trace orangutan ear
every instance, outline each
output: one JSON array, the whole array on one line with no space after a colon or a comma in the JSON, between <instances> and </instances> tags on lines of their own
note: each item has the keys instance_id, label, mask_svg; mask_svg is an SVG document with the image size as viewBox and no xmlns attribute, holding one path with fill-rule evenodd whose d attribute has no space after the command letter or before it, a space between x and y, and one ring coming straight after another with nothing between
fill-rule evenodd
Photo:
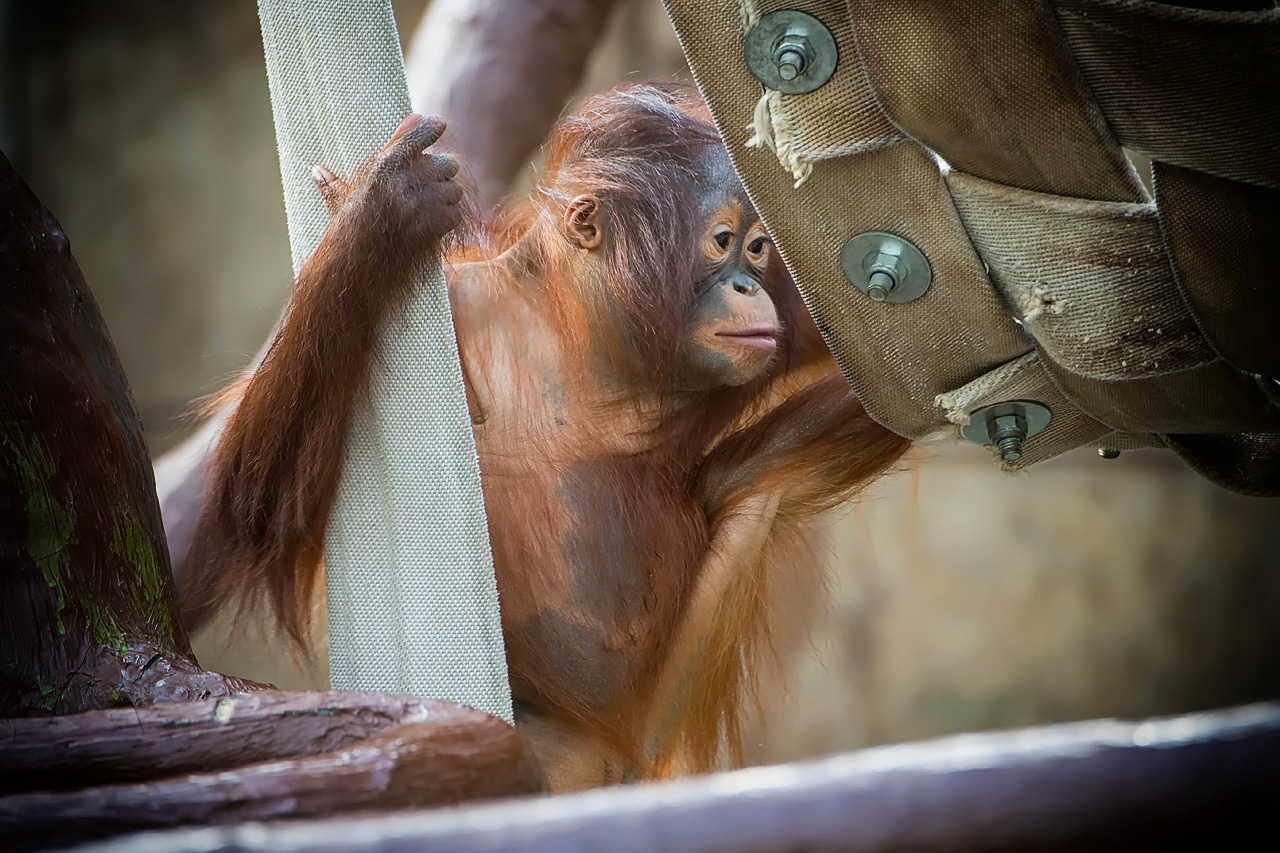
<instances>
[{"instance_id":1,"label":"orangutan ear","mask_svg":"<svg viewBox=\"0 0 1280 853\"><path fill-rule=\"evenodd\" d=\"M594 195L583 195L576 198L569 204L565 217L565 229L570 242L582 249L593 250L599 247L603 240L603 232L601 220L602 205Z\"/></svg>"}]
</instances>

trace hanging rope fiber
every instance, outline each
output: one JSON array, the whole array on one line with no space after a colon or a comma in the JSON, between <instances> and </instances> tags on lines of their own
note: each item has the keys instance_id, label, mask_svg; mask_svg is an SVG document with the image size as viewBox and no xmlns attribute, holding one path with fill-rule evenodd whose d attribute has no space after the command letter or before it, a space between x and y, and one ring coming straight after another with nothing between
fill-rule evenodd
<instances>
[{"instance_id":1,"label":"hanging rope fiber","mask_svg":"<svg viewBox=\"0 0 1280 853\"><path fill-rule=\"evenodd\" d=\"M438 258L430 258L405 313L388 324L372 372L367 399L358 406L348 437L341 483L326 530L324 547L331 681L334 688L378 690L449 699L513 721L493 568L477 461L446 288ZM259 0L259 10L280 159L295 276L321 241L330 219L310 174L319 163L347 180L384 145L410 108L402 54L389 0Z\"/></svg>"}]
</instances>

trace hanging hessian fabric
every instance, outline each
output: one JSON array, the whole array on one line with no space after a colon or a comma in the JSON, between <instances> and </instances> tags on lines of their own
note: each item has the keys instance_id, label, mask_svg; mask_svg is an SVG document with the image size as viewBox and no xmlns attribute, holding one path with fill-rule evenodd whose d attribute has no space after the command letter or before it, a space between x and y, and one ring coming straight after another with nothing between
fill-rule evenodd
<instances>
[{"instance_id":1,"label":"hanging hessian fabric","mask_svg":"<svg viewBox=\"0 0 1280 853\"><path fill-rule=\"evenodd\" d=\"M1280 13L1269 0L1168 4L1130 0L664 0L687 59L746 188L775 240L830 347L873 418L917 441L959 437L991 446L998 465L1015 472L1084 444L1110 458L1128 449L1165 445L1214 482L1249 494L1280 494L1280 282L1272 258L1280 233ZM1125 150L1150 160L1154 193L1145 188Z\"/></svg>"}]
</instances>

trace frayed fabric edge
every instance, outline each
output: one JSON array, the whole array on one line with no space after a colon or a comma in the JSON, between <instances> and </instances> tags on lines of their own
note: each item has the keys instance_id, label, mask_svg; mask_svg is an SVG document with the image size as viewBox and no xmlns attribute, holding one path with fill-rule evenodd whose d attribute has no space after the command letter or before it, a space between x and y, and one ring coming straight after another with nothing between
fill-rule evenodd
<instances>
[{"instance_id":1,"label":"frayed fabric edge","mask_svg":"<svg viewBox=\"0 0 1280 853\"><path fill-rule=\"evenodd\" d=\"M794 179L794 189L800 188L813 172L813 162L799 153L790 133L785 128L779 128L773 117L777 112L775 99L780 97L779 93L767 90L761 96L753 112L753 120L748 126L751 135L745 144L747 147L767 149L775 153L781 165L788 170Z\"/></svg>"}]
</instances>

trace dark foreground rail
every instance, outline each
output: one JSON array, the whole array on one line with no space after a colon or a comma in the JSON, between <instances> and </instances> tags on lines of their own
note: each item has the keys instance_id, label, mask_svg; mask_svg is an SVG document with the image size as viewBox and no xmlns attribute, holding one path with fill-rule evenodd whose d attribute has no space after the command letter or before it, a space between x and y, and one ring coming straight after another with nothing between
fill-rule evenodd
<instances>
[{"instance_id":1,"label":"dark foreground rail","mask_svg":"<svg viewBox=\"0 0 1280 853\"><path fill-rule=\"evenodd\" d=\"M1280 702L1136 723L1104 720L1012 731L961 735L924 742L870 749L818 760L664 783L450 809L290 823L263 823L139 835L81 849L112 853L228 853L235 851L286 853L478 851L616 851L620 853L748 853L769 851L1098 850L1202 846L1280 850Z\"/></svg>"}]
</instances>

